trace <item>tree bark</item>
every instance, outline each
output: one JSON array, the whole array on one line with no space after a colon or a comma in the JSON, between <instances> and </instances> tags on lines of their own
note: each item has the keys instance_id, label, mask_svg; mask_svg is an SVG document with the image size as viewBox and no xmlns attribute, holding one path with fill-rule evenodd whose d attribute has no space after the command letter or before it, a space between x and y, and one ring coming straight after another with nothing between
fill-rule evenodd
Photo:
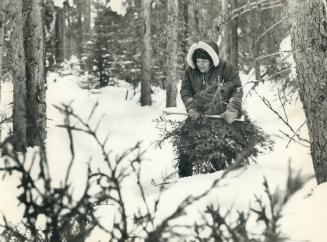
<instances>
[{"instance_id":1,"label":"tree bark","mask_svg":"<svg viewBox=\"0 0 327 242\"><path fill-rule=\"evenodd\" d=\"M83 9L83 27L84 39L88 39L89 37L91 26L91 0L84 0Z\"/></svg>"},{"instance_id":2,"label":"tree bark","mask_svg":"<svg viewBox=\"0 0 327 242\"><path fill-rule=\"evenodd\" d=\"M64 38L65 32L65 16L64 9L62 8L56 7L56 61L57 63L61 63L63 62L65 58L64 51L65 47L64 46L65 36Z\"/></svg>"},{"instance_id":3,"label":"tree bark","mask_svg":"<svg viewBox=\"0 0 327 242\"><path fill-rule=\"evenodd\" d=\"M167 50L168 54L167 59L167 63L166 96L166 107L176 107L177 87L177 83L178 75L177 68L178 62L177 64L178 44L178 21L177 23L178 17L178 0L168 0L168 14L167 27L168 25L167 34Z\"/></svg>"},{"instance_id":4,"label":"tree bark","mask_svg":"<svg viewBox=\"0 0 327 242\"><path fill-rule=\"evenodd\" d=\"M2 77L1 79L2 73L3 58L4 50L4 33L6 17L7 5L7 0L4 0L0 1L0 94L1 92L1 85ZM1 95L0 98L1 100Z\"/></svg>"},{"instance_id":5,"label":"tree bark","mask_svg":"<svg viewBox=\"0 0 327 242\"><path fill-rule=\"evenodd\" d=\"M198 8L195 5L193 9L194 25L195 33L198 37L200 33L201 32L200 29L200 16Z\"/></svg>"},{"instance_id":6,"label":"tree bark","mask_svg":"<svg viewBox=\"0 0 327 242\"><path fill-rule=\"evenodd\" d=\"M23 25L24 27L23 11L22 0L13 0L15 1L11 4L13 16L15 16L13 19L13 30L11 38L12 62L13 70L12 68L13 84L13 142L16 150L21 151L25 150L27 145L26 138L26 95L27 97L26 88L25 56L24 45Z\"/></svg>"},{"instance_id":7,"label":"tree bark","mask_svg":"<svg viewBox=\"0 0 327 242\"><path fill-rule=\"evenodd\" d=\"M200 33L200 28L199 23L200 25L199 17L198 4L195 2L193 2L189 4L188 9L189 16L188 20L188 24L190 27L190 31L192 39L191 43L192 42L198 42L200 39L199 35Z\"/></svg>"},{"instance_id":8,"label":"tree bark","mask_svg":"<svg viewBox=\"0 0 327 242\"><path fill-rule=\"evenodd\" d=\"M233 65L237 68L238 66L238 51L239 47L238 42L238 17L234 18L236 19L233 19L230 25L231 28L230 33L230 42L231 40L230 47L230 60ZM239 8L238 7L238 0L233 0L233 9Z\"/></svg>"},{"instance_id":9,"label":"tree bark","mask_svg":"<svg viewBox=\"0 0 327 242\"><path fill-rule=\"evenodd\" d=\"M64 32L64 59L68 60L69 59L70 59L72 55L77 48L76 47L76 42L74 48L73 47L73 31L71 25L71 11L72 7L69 5L69 1L67 0L65 0L63 4L64 16L64 24L63 28Z\"/></svg>"},{"instance_id":10,"label":"tree bark","mask_svg":"<svg viewBox=\"0 0 327 242\"><path fill-rule=\"evenodd\" d=\"M261 64L259 60L255 60L260 56L260 52L262 43L262 39L257 39L262 32L263 31L262 24L262 17L263 17L260 10L258 8L258 10L254 12L254 20L257 24L260 27L258 27L253 39L253 41L257 40L255 44L252 48L253 61L255 72L256 81L261 79L261 72L260 68Z\"/></svg>"},{"instance_id":11,"label":"tree bark","mask_svg":"<svg viewBox=\"0 0 327 242\"><path fill-rule=\"evenodd\" d=\"M83 30L84 30L83 15L83 7L84 1L82 0L75 0L75 3L77 7L77 21L78 25L77 26L77 30L76 34L77 38L78 38L76 42L77 52L77 57L80 59L83 52L84 33Z\"/></svg>"},{"instance_id":12,"label":"tree bark","mask_svg":"<svg viewBox=\"0 0 327 242\"><path fill-rule=\"evenodd\" d=\"M183 28L182 41L181 40L182 45L181 48L183 53L185 56L187 55L188 47L190 43L189 42L188 43L190 34L189 25L189 14L188 16L189 5L188 0L180 0L180 1L179 5L182 13L182 19L181 17L182 23L182 30Z\"/></svg>"},{"instance_id":13,"label":"tree bark","mask_svg":"<svg viewBox=\"0 0 327 242\"><path fill-rule=\"evenodd\" d=\"M58 63L62 63L65 59L69 59L71 56L72 42L71 38L72 34L70 31L70 18L69 14L70 12L70 8L69 4L67 0L63 1L63 8L56 7L56 58L56 62Z\"/></svg>"},{"instance_id":14,"label":"tree bark","mask_svg":"<svg viewBox=\"0 0 327 242\"><path fill-rule=\"evenodd\" d=\"M142 55L141 70L142 74L141 87L141 96L140 100L142 106L152 105L151 92L151 87L152 73L151 69L152 61L152 54L151 31L151 19L150 15L151 7L151 0L142 0L141 3L141 7L142 19L143 23L142 25L143 29L142 34L143 34L142 39L143 46L142 51Z\"/></svg>"},{"instance_id":15,"label":"tree bark","mask_svg":"<svg viewBox=\"0 0 327 242\"><path fill-rule=\"evenodd\" d=\"M322 0L311 0L305 1L289 0L284 2L286 6L286 10L289 24L291 29L292 45L297 72L297 78L299 89L300 98L302 102L307 121L311 145L311 154L317 182L319 184L327 181L327 16L326 1Z\"/></svg>"},{"instance_id":16,"label":"tree bark","mask_svg":"<svg viewBox=\"0 0 327 242\"><path fill-rule=\"evenodd\" d=\"M82 29L83 37L82 50L81 57L82 57L86 54L87 50L86 51L87 42L90 40L91 36L91 0L83 0L82 9L83 22ZM87 68L83 62L81 62L81 65L80 65L82 69L86 70Z\"/></svg>"},{"instance_id":17,"label":"tree bark","mask_svg":"<svg viewBox=\"0 0 327 242\"><path fill-rule=\"evenodd\" d=\"M230 55L230 24L229 22L225 22L223 25L222 30L222 48L221 50L222 58L226 60L229 59ZM223 16L227 16L226 15L228 12L228 0L222 0L222 10Z\"/></svg>"},{"instance_id":18,"label":"tree bark","mask_svg":"<svg viewBox=\"0 0 327 242\"><path fill-rule=\"evenodd\" d=\"M43 15L42 6L42 0L23 0L23 10L24 16L26 16L24 28L24 44L26 63L26 88L27 92L26 105L26 110L27 124L26 128L27 140L27 145L30 146L41 145L45 139L46 135L46 104L45 100L46 90L45 58L45 41Z\"/></svg>"},{"instance_id":19,"label":"tree bark","mask_svg":"<svg viewBox=\"0 0 327 242\"><path fill-rule=\"evenodd\" d=\"M45 18L44 23L45 21L45 36L46 54L48 63L48 67L49 69L53 68L56 62L56 9L53 1L51 0L45 0L45 8L44 12Z\"/></svg>"}]
</instances>

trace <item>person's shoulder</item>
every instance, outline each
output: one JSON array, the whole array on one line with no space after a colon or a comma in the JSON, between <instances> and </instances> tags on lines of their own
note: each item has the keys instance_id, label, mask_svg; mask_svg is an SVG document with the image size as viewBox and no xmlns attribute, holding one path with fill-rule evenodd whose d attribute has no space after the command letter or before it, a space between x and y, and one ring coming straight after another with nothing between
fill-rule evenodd
<instances>
[{"instance_id":1,"label":"person's shoulder","mask_svg":"<svg viewBox=\"0 0 327 242\"><path fill-rule=\"evenodd\" d=\"M189 66L187 66L185 70L185 72L189 72L193 69Z\"/></svg>"},{"instance_id":2,"label":"person's shoulder","mask_svg":"<svg viewBox=\"0 0 327 242\"><path fill-rule=\"evenodd\" d=\"M185 71L188 72L192 72L196 69L191 68L193 67L187 66Z\"/></svg>"},{"instance_id":3,"label":"person's shoulder","mask_svg":"<svg viewBox=\"0 0 327 242\"><path fill-rule=\"evenodd\" d=\"M223 69L228 70L232 70L237 71L237 70L236 66L231 63L231 62L221 59L220 60L220 64L222 65Z\"/></svg>"},{"instance_id":4,"label":"person's shoulder","mask_svg":"<svg viewBox=\"0 0 327 242\"><path fill-rule=\"evenodd\" d=\"M194 69L189 66L188 66L185 71L186 74L189 75L194 75L196 73L196 69Z\"/></svg>"}]
</instances>

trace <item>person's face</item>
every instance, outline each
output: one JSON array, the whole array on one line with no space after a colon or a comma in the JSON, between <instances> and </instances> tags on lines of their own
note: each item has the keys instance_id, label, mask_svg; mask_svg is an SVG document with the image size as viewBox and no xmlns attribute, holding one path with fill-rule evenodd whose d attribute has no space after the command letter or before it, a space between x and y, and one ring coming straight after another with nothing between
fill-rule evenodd
<instances>
[{"instance_id":1,"label":"person's face","mask_svg":"<svg viewBox=\"0 0 327 242\"><path fill-rule=\"evenodd\" d=\"M210 67L210 61L206 59L197 58L196 60L196 64L201 73L205 73L209 71Z\"/></svg>"}]
</instances>

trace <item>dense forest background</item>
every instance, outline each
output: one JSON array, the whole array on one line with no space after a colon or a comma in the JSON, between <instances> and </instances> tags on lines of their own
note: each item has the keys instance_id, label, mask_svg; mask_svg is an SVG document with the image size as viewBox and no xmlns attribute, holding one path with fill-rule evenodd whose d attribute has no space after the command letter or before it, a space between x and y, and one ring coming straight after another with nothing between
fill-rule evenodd
<instances>
[{"instance_id":1,"label":"dense forest background","mask_svg":"<svg viewBox=\"0 0 327 242\"><path fill-rule=\"evenodd\" d=\"M124 1L123 6L124 10L123 15L118 14L112 10L106 1L97 1L81 0L73 3L63 1L63 7L56 7L52 1L46 2L46 17L45 22L49 36L47 40L47 62L50 68L55 66L74 55L80 59L83 69L91 75L89 86L102 87L108 85L113 85L116 79L122 79L136 85L145 79L152 85L170 89L170 83L177 83L183 76L187 51L191 44L200 40L212 40L220 43L220 52L222 57L230 61L242 71L248 72L254 67L259 80L285 68L277 61L280 57L280 43L288 34L288 26L283 13L283 5L278 1L181 1ZM143 106L150 99L143 97L142 102Z\"/></svg>"},{"instance_id":2,"label":"dense forest background","mask_svg":"<svg viewBox=\"0 0 327 242\"><path fill-rule=\"evenodd\" d=\"M254 86L267 80L280 81L283 86L282 98L287 102L295 92L296 82L292 82L289 63L283 60L288 53L280 52L280 43L289 33L283 9L284 5L279 1L164 1L122 1L119 14L111 9L110 4L115 4L115 1L92 1L88 0L68 1L55 1L50 0L38 2L31 0L23 4L13 5L3 1L2 7L1 44L4 55L0 63L3 67L2 76L12 76L14 87L13 128L16 147L20 149L38 144L45 138L46 111L46 72L58 69L64 62L74 56L78 58L82 73L89 77L83 83L84 88L99 88L114 84L118 80L125 80L136 88L139 84L141 89L140 102L141 106L152 105L152 87L160 87L166 91L166 107L176 107L177 84L183 77L186 66L185 57L191 44L200 40L210 40L219 43L221 58L228 60L242 72L247 73L254 69L255 75L254 80L247 81Z\"/></svg>"},{"instance_id":3,"label":"dense forest background","mask_svg":"<svg viewBox=\"0 0 327 242\"><path fill-rule=\"evenodd\" d=\"M287 234L294 239L325 242L325 210L327 171L327 0L121 0L0 0L0 64L1 90L0 144L1 158L0 171L4 179L1 185L10 200L1 199L0 204L5 216L0 223L0 241L25 241L76 242L100 240L109 241L192 241L274 242L292 240L282 232L292 228ZM162 175L164 169L173 170L174 153L171 144L155 151L152 146L161 131L181 121L162 119L165 109L181 108L178 95L179 85L186 67L185 57L191 44L200 40L210 40L218 43L220 57L232 63L240 72L249 112L270 135L276 143L271 154L258 156L258 162L241 169L235 167L219 172L180 179L174 173ZM295 157L295 167L300 168L305 162L307 176L301 176L301 172L292 170L290 159ZM152 163L145 163L144 149L149 149ZM166 124L163 129L156 127L152 119ZM110 146L108 142L107 132L114 133ZM254 202L249 206L249 200L259 189L260 195L254 195ZM315 176L307 188L308 175ZM158 99L164 102L164 108L157 104ZM291 197L300 190L300 196ZM113 147L118 154L112 155ZM264 178L258 182L258 175ZM207 203L199 205L200 200Z\"/></svg>"}]
</instances>

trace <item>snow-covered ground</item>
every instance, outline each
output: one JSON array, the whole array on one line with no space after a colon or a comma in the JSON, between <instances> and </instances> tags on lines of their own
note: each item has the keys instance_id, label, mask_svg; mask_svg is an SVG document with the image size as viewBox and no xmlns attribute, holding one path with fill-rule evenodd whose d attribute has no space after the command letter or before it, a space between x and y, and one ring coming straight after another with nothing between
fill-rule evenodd
<instances>
[{"instance_id":1,"label":"snow-covered ground","mask_svg":"<svg viewBox=\"0 0 327 242\"><path fill-rule=\"evenodd\" d=\"M86 119L97 101L98 107L91 122L94 126L103 114L105 115L98 130L98 135L102 139L109 135L108 147L113 151L112 157L133 146L137 141L142 141L142 147L146 152L142 170L142 179L149 202L154 201L159 189L151 184L152 179L159 181L163 175L175 172L173 165L174 157L171 144L165 144L160 150L154 147L153 142L158 139L158 131L154 120L161 115L165 108L165 93L158 89L154 90L152 107L141 107L138 103L139 92L134 97L131 87L123 82L119 82L119 86L109 86L101 89L91 90L81 89L79 85L81 77L67 68L64 76L56 73L49 73L47 99L48 132L47 147L51 172L56 183L63 179L70 159L69 145L66 131L56 126L63 123L63 117L53 105L58 105L71 102L73 108L82 118ZM234 171L228 177L223 180L223 185L213 190L209 196L196 203L186 210L187 214L177 221L183 223L191 223L198 218L200 212L209 203L219 204L223 208L232 208L236 210L247 210L249 206L254 204L254 194L259 195L265 193L262 185L263 177L266 177L272 190L285 188L288 168L288 160L292 161L292 167L297 170L301 169L304 175L313 176L313 169L309 149L293 142L288 145L288 140L280 131L289 132L288 128L268 109L256 95L247 95L244 101L244 106L252 119L268 133L272 136L276 143L272 152L260 156L257 160L257 164L252 165L243 170ZM320 242L326 241L327 232L325 232L327 212L327 184L316 186L315 180L311 179L303 188L293 196L284 209L281 224L282 231L293 240ZM158 221L170 214L186 196L199 194L209 187L221 175L221 171L212 174L200 175L179 179L175 177L176 182L164 191L157 216ZM94 166L101 166L101 154L95 142L91 141L85 134L75 133L75 139L76 159L73 167L71 180L75 186L76 197L83 188L88 160L92 158ZM1 195L0 204L0 210L10 221L18 222L22 209L16 200L16 181L14 176L0 182ZM135 183L131 180L126 182L124 188L124 196L130 213L135 212L140 203ZM295 128L299 127L305 119L300 102L285 106L289 121ZM267 83L256 88L258 93L271 101L273 107L282 112L282 108L277 97L276 86ZM10 85L6 85L2 88L1 113L10 113L11 92ZM105 205L99 213L105 226L111 226L113 216ZM88 241L106 241L102 232L95 230ZM185 111L180 99L178 96L178 106L172 110ZM252 74L241 76L243 84L251 80ZM256 222L249 225L252 231L257 231ZM306 126L301 131L302 137L307 137ZM249 90L245 85L245 94ZM126 101L127 89L129 94Z\"/></svg>"}]
</instances>

